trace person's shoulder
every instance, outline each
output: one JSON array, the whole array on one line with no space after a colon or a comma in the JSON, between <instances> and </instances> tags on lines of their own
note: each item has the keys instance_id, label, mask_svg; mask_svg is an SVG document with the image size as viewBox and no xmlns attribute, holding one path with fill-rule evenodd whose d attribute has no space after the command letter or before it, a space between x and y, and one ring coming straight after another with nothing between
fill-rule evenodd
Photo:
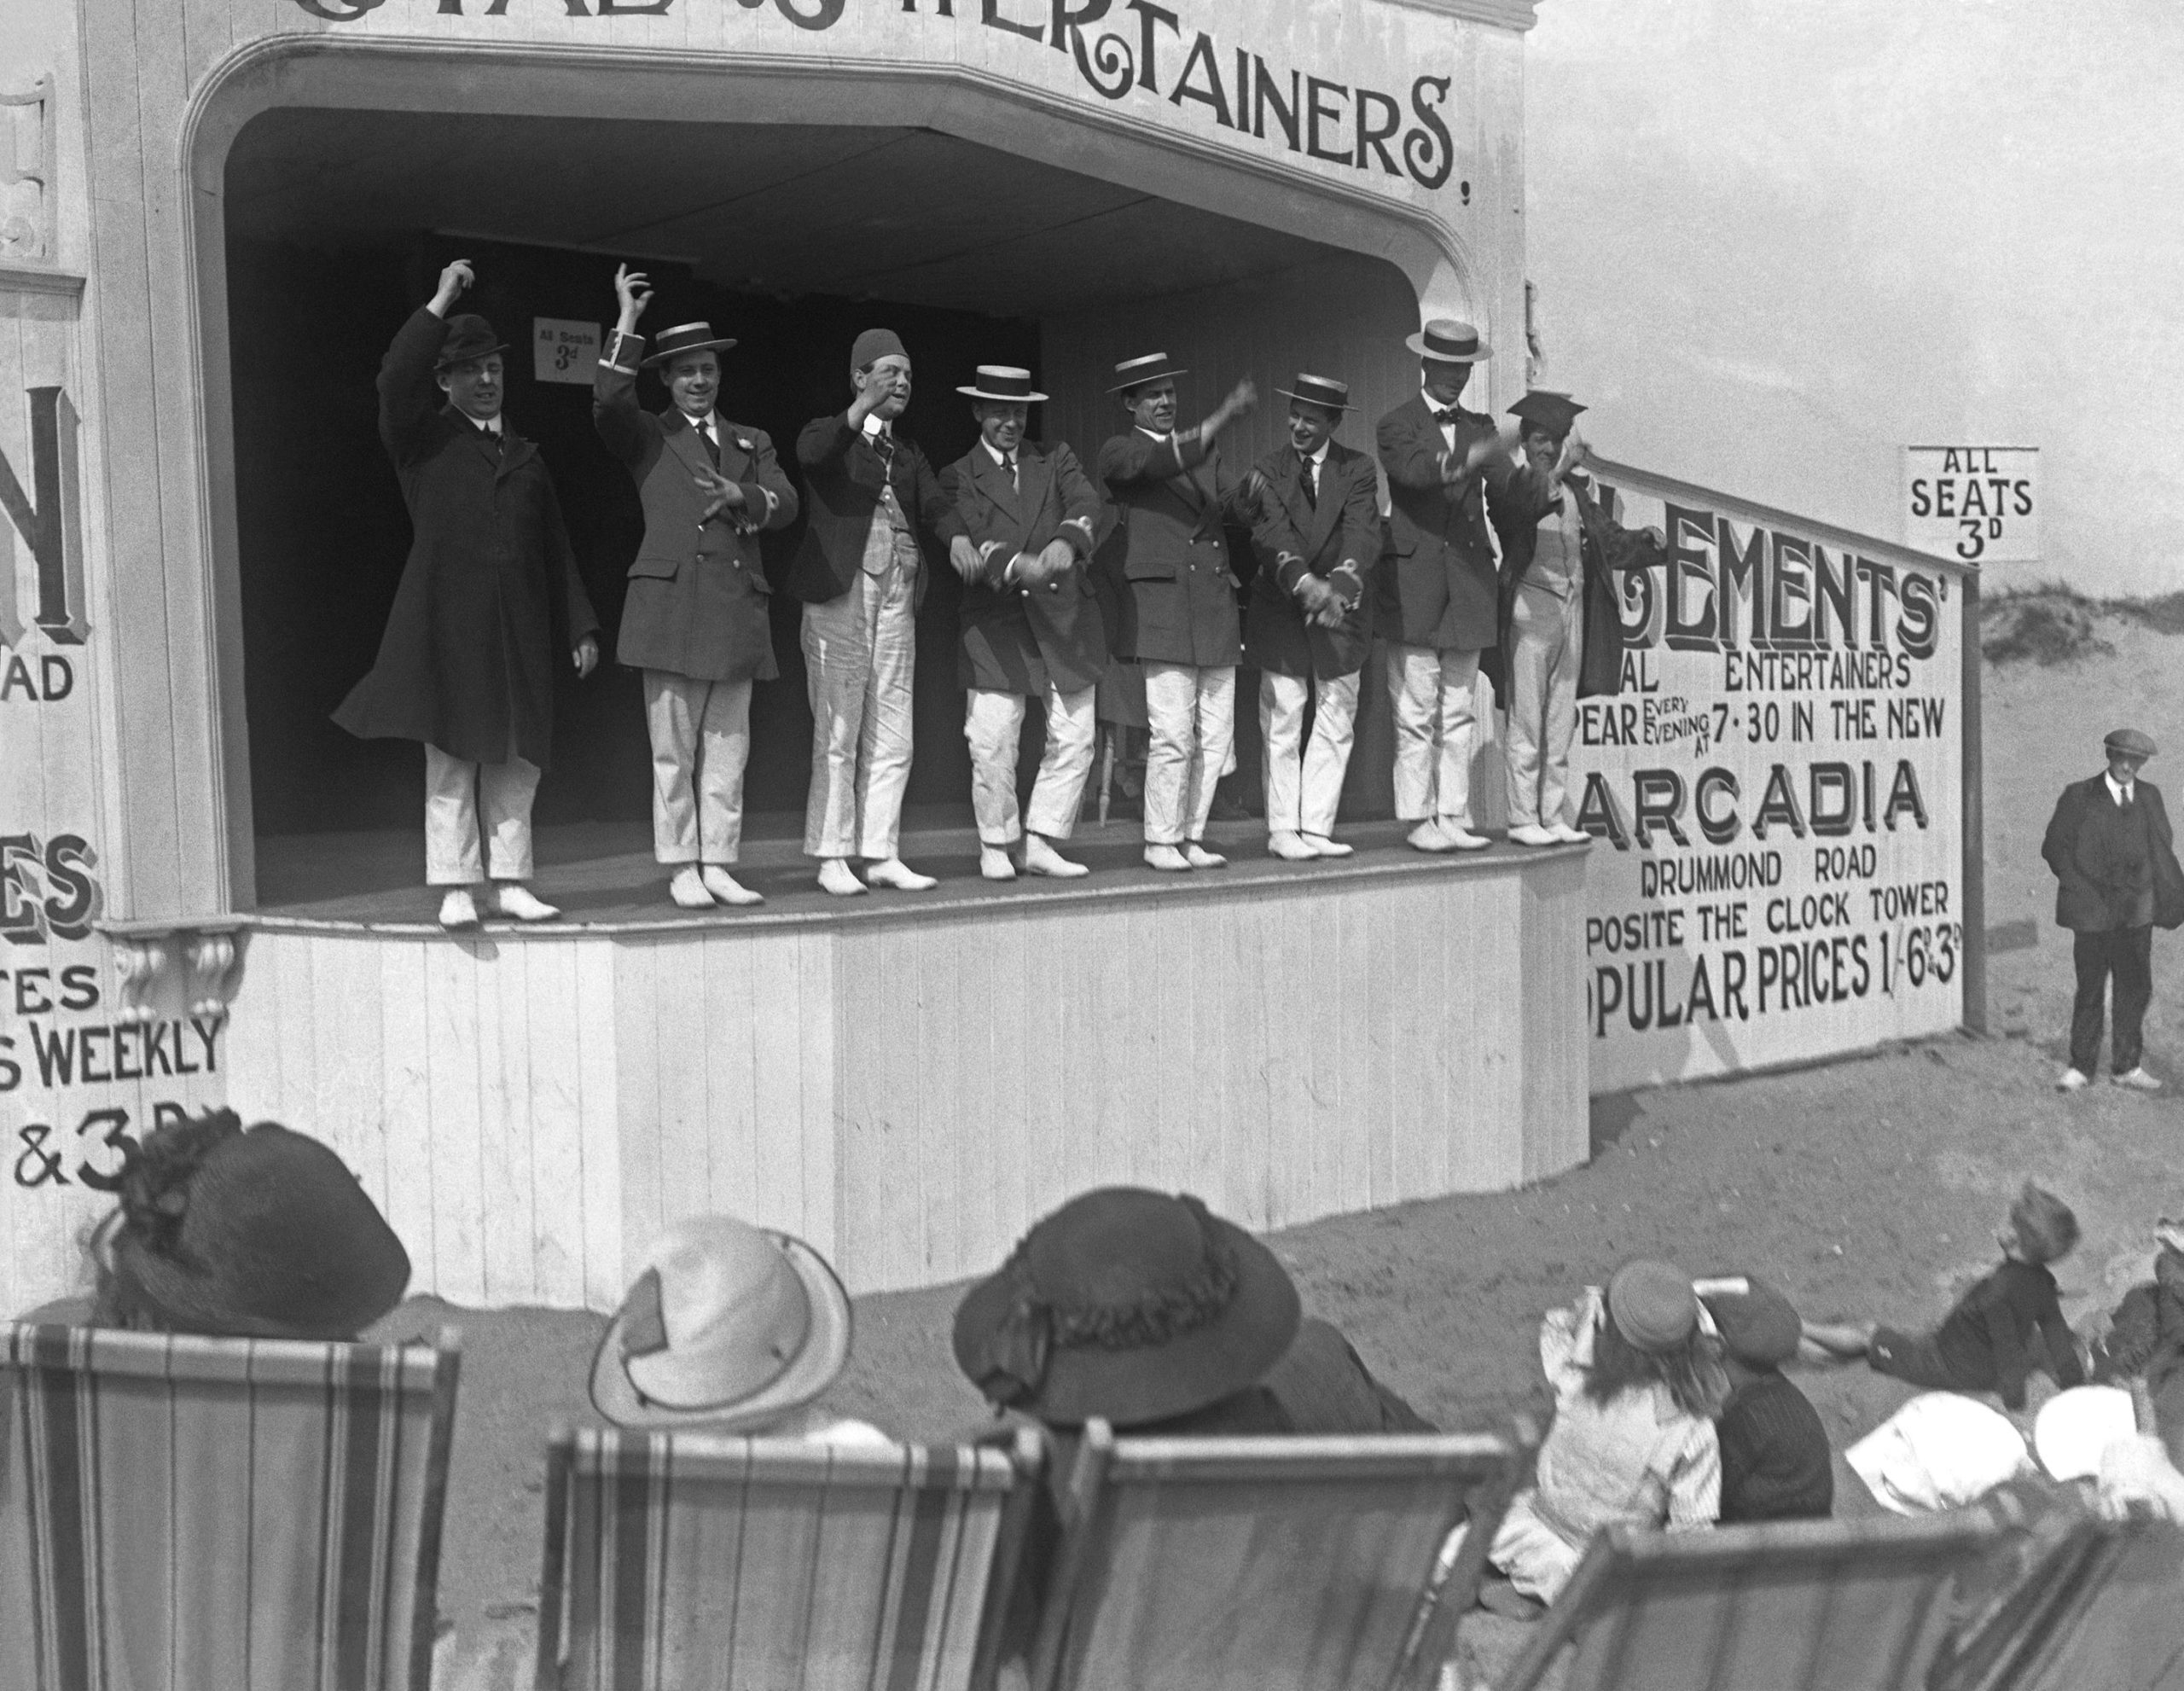
<instances>
[{"instance_id":1,"label":"person's shoulder","mask_svg":"<svg viewBox=\"0 0 2184 1691\"><path fill-rule=\"evenodd\" d=\"M1377 425L1382 430L1408 423L1429 421L1427 409L1422 394L1414 393L1381 415Z\"/></svg>"},{"instance_id":2,"label":"person's shoulder","mask_svg":"<svg viewBox=\"0 0 2184 1691\"><path fill-rule=\"evenodd\" d=\"M770 449L773 444L770 432L752 425L724 419L722 426L726 434L740 447L747 450L760 450Z\"/></svg>"}]
</instances>

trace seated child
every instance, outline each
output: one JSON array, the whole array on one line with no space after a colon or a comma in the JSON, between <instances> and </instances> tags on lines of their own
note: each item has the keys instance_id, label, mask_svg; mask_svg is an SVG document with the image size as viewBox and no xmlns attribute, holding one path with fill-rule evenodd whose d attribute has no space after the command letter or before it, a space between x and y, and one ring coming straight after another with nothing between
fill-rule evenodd
<instances>
[{"instance_id":1,"label":"seated child","mask_svg":"<svg viewBox=\"0 0 2184 1691\"><path fill-rule=\"evenodd\" d=\"M2091 1376L2095 1383L2117 1384L2143 1380L2164 1442L2172 1457L2184 1453L2184 1223L2164 1218L2157 1223L2154 1235L2158 1250L2152 1280L2132 1287L2106 1318L2106 1329L2093 1343Z\"/></svg>"},{"instance_id":2,"label":"seated child","mask_svg":"<svg viewBox=\"0 0 2184 1691\"><path fill-rule=\"evenodd\" d=\"M1969 1290L1932 1332L1916 1335L1872 1323L1843 1324L1804 1323L1804 1336L1822 1350L1844 1358L1864 1355L1874 1370L1928 1390L1997 1393L2007 1409L2024 1407L2027 1378L2042 1368L2063 1388L2082 1383L2083 1374L2075 1339L2060 1311L2055 1281L2047 1265L2066 1256L2079 1238L2076 1216L2064 1202L2028 1180L2009 1212L2007 1224L1996 1235L2005 1261Z\"/></svg>"},{"instance_id":3,"label":"seated child","mask_svg":"<svg viewBox=\"0 0 2184 1691\"><path fill-rule=\"evenodd\" d=\"M1731 1392L1716 1422L1721 1466L1720 1520L1723 1523L1792 1519L1825 1519L1832 1514L1833 1480L1829 1440L1818 1413L1799 1388L1780 1372L1780 1365L1797 1353L1801 1333L1799 1317L1785 1296L1755 1276L1701 1285L1702 1296L1721 1339Z\"/></svg>"}]
</instances>

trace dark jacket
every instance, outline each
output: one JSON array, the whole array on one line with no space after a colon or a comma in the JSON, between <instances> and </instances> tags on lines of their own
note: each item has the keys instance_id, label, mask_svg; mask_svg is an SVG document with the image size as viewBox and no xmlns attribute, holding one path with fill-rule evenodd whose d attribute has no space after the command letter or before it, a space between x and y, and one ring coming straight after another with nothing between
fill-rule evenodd
<instances>
[{"instance_id":1,"label":"dark jacket","mask_svg":"<svg viewBox=\"0 0 2184 1691\"><path fill-rule=\"evenodd\" d=\"M2142 778L2134 782L2134 805L2129 813L2121 811L2108 790L2105 773L2065 787L2048 825L2042 847L2042 857L2059 879L2055 919L2061 927L2080 932L2103 932L2155 923L2168 928L2184 923L2184 874L2175 857L2170 826L2159 789Z\"/></svg>"},{"instance_id":2,"label":"dark jacket","mask_svg":"<svg viewBox=\"0 0 2184 1691\"><path fill-rule=\"evenodd\" d=\"M2153 1400L2156 1422L2174 1461L2184 1449L2184 1255L2165 1246L2156 1258L2154 1279L2129 1288L2111 1314L2108 1331L2094 1347L2092 1379L2103 1384L2142 1380Z\"/></svg>"},{"instance_id":3,"label":"dark jacket","mask_svg":"<svg viewBox=\"0 0 2184 1691\"><path fill-rule=\"evenodd\" d=\"M1096 470L1116 508L1121 582L1110 645L1115 655L1140 661L1211 667L1234 666L1241 655L1236 585L1223 533L1224 520L1249 520L1252 513L1237 485L1224 476L1217 451L1203 447L1194 432L1179 440L1134 428L1102 444Z\"/></svg>"},{"instance_id":4,"label":"dark jacket","mask_svg":"<svg viewBox=\"0 0 2184 1691\"><path fill-rule=\"evenodd\" d=\"M1721 1466L1719 1520L1723 1522L1825 1518L1832 1514L1833 1479L1829 1438L1818 1413L1797 1386L1772 1369L1736 1387L1716 1421Z\"/></svg>"},{"instance_id":5,"label":"dark jacket","mask_svg":"<svg viewBox=\"0 0 2184 1691\"><path fill-rule=\"evenodd\" d=\"M1666 554L1647 534L1623 528L1604 511L1588 479L1573 475L1565 481L1563 497L1573 500L1580 517L1583 607L1583 645L1577 697L1612 696L1620 691L1623 648L1618 575L1665 562ZM1540 527L1556 508L1526 523L1496 516L1496 526L1503 554L1499 590L1497 660L1482 664L1493 684L1498 701L1507 709L1506 655L1511 645L1510 628L1517 593L1535 558Z\"/></svg>"},{"instance_id":6,"label":"dark jacket","mask_svg":"<svg viewBox=\"0 0 2184 1691\"><path fill-rule=\"evenodd\" d=\"M1497 450L1480 471L1453 492L1442 483L1440 462L1446 448L1438 423L1421 393L1385 415L1378 426L1378 450L1389 491L1388 562L1380 571L1374 589L1374 633L1392 642L1439 650L1482 650L1494 647L1498 636L1499 579L1487 516L1510 526L1535 525L1551 506L1553 479ZM1458 410L1454 454L1460 462L1475 441L1495 433L1490 418Z\"/></svg>"},{"instance_id":7,"label":"dark jacket","mask_svg":"<svg viewBox=\"0 0 2184 1691\"><path fill-rule=\"evenodd\" d=\"M2044 1368L2060 1387L2082 1384L2083 1374L2073 1335L2061 1315L2054 1277L2046 1267L2011 1258L1975 1285L1949 1312L1934 1334L1937 1351L1963 1391L1998 1392L2006 1408L2023 1408L2029 1374Z\"/></svg>"},{"instance_id":8,"label":"dark jacket","mask_svg":"<svg viewBox=\"0 0 2184 1691\"><path fill-rule=\"evenodd\" d=\"M1375 470L1369 456L1330 440L1321 470L1316 504L1306 503L1304 488L1304 459L1287 444L1261 458L1255 467L1267 482L1252 538L1261 567L1245 618L1245 660L1263 671L1294 677L1340 677L1359 672L1369 651L1371 636L1364 596L1382 544ZM1330 630L1310 622L1295 595L1307 573L1333 582L1347 606L1343 623Z\"/></svg>"},{"instance_id":9,"label":"dark jacket","mask_svg":"<svg viewBox=\"0 0 2184 1691\"><path fill-rule=\"evenodd\" d=\"M1107 642L1089 566L1100 506L1099 495L1067 445L1025 443L1019 448L1017 486L982 443L941 472L941 481L967 533L982 554L981 574L966 585L960 608L959 683L968 689L1043 698L1048 684L1072 693L1095 685L1107 662ZM1069 544L1077 561L1066 575L1033 590L1004 581L1008 565L1019 553L1036 555L1057 538Z\"/></svg>"},{"instance_id":10,"label":"dark jacket","mask_svg":"<svg viewBox=\"0 0 2184 1691\"><path fill-rule=\"evenodd\" d=\"M599 627L572 555L553 483L534 444L516 437L503 416L501 444L442 398L433 369L448 330L445 321L421 307L398 331L378 375L380 439L393 462L413 526L413 539L374 665L333 715L336 723L358 737L413 739L476 763L500 763L514 752L543 769L551 760L554 682L578 642Z\"/></svg>"},{"instance_id":11,"label":"dark jacket","mask_svg":"<svg viewBox=\"0 0 2184 1691\"><path fill-rule=\"evenodd\" d=\"M913 528L929 531L945 545L964 532L961 521L921 448L899 433L892 434L893 450L886 459L862 431L849 425L846 411L808 422L799 436L796 456L804 472L809 526L789 571L785 588L793 596L808 602L824 602L839 597L855 584L883 485L892 485L898 507ZM915 585L915 602L921 604L929 572L921 567Z\"/></svg>"},{"instance_id":12,"label":"dark jacket","mask_svg":"<svg viewBox=\"0 0 2184 1691\"><path fill-rule=\"evenodd\" d=\"M761 530L786 528L797 516L799 504L764 432L719 420L720 471L741 488L744 504L700 520L710 499L695 481L698 472L712 468L706 445L687 416L677 407L647 415L636 400L636 369L601 363L595 377L594 425L608 450L625 465L636 484L647 519L643 540L630 568L616 654L623 665L712 681L771 679L779 675L770 644L770 595L757 536Z\"/></svg>"}]
</instances>

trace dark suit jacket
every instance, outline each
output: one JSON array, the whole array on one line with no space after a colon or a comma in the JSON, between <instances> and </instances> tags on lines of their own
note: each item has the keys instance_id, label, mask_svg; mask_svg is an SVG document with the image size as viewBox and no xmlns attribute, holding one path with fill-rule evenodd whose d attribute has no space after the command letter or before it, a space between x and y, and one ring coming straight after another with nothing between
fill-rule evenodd
<instances>
[{"instance_id":1,"label":"dark suit jacket","mask_svg":"<svg viewBox=\"0 0 2184 1691\"><path fill-rule=\"evenodd\" d=\"M764 432L721 421L721 472L740 485L745 504L700 521L709 498L696 484L697 473L712 467L706 446L688 418L673 405L654 415L641 410L636 397L636 369L601 362L595 377L594 425L608 450L624 463L636 483L647 520L643 541L631 567L618 643L618 659L626 665L715 681L774 678L778 673L770 643L770 594L757 538L759 531L788 526L799 504Z\"/></svg>"},{"instance_id":2,"label":"dark suit jacket","mask_svg":"<svg viewBox=\"0 0 2184 1691\"><path fill-rule=\"evenodd\" d=\"M1665 562L1665 555L1647 535L1623 528L1607 514L1594 495L1589 479L1573 475L1565 483L1565 496L1576 500L1583 532L1581 549L1583 604L1583 649L1577 696L1613 695L1620 690L1622 630L1615 575ZM1503 558L1499 595L1497 660L1481 664L1490 677L1498 700L1507 707L1504 657L1509 646L1509 625L1518 590L1534 560L1543 514L1527 523L1495 519Z\"/></svg>"},{"instance_id":3,"label":"dark suit jacket","mask_svg":"<svg viewBox=\"0 0 2184 1691\"><path fill-rule=\"evenodd\" d=\"M503 446L443 398L433 369L448 330L445 321L421 307L398 330L378 375L380 439L393 462L413 526L413 539L374 665L334 714L335 722L357 736L414 739L473 762L499 763L514 752L543 769L551 763L554 683L578 642L598 629L568 541L555 487L534 444L516 436L503 416Z\"/></svg>"},{"instance_id":4,"label":"dark suit jacket","mask_svg":"<svg viewBox=\"0 0 2184 1691\"><path fill-rule=\"evenodd\" d=\"M1393 567L1382 569L1375 587L1374 632L1394 642L1440 650L1483 650L1495 646L1498 636L1499 576L1487 526L1489 511L1505 523L1536 523L1550 506L1552 478L1498 451L1453 497L1440 479L1443 438L1422 394L1383 416L1377 431L1380 459L1387 478L1391 506L1388 548ZM1459 410L1454 453L1460 462L1474 441L1495 432L1490 418Z\"/></svg>"},{"instance_id":5,"label":"dark suit jacket","mask_svg":"<svg viewBox=\"0 0 2184 1691\"><path fill-rule=\"evenodd\" d=\"M981 575L966 586L960 609L959 679L965 688L1043 697L1048 685L1070 693L1095 685L1108 660L1105 636L1089 565L1100 508L1099 496L1067 445L1025 443L1018 452L1018 487L982 443L941 472L941 479L967 535L982 553ZM1067 575L1034 590L1007 582L1008 566L1019 553L1036 555L1057 538L1070 545L1077 561Z\"/></svg>"},{"instance_id":6,"label":"dark suit jacket","mask_svg":"<svg viewBox=\"0 0 2184 1691\"><path fill-rule=\"evenodd\" d=\"M797 457L805 474L809 525L784 585L793 596L809 602L826 602L850 590L861 570L864 549L883 485L892 484L899 507L911 526L931 531L945 545L963 532L960 520L921 448L897 432L891 464L843 412L810 421L798 437ZM921 604L929 572L921 567L915 590Z\"/></svg>"},{"instance_id":7,"label":"dark suit jacket","mask_svg":"<svg viewBox=\"0 0 2184 1691\"><path fill-rule=\"evenodd\" d=\"M1331 440L1324 463L1316 505L1305 502L1303 459L1292 445L1284 445L1254 465L1268 483L1252 538L1261 567L1245 618L1246 662L1264 671L1295 677L1339 677L1359 672L1369 651L1371 635L1365 608L1366 585L1378 560L1381 542L1377 477L1369 456ZM1307 574L1332 582L1347 605L1344 622L1331 630L1310 622L1295 594Z\"/></svg>"},{"instance_id":8,"label":"dark suit jacket","mask_svg":"<svg viewBox=\"0 0 2184 1691\"><path fill-rule=\"evenodd\" d=\"M2102 932L2152 922L2169 928L2184 923L2184 874L2175 855L2171 829L2159 789L2141 778L2134 783L2135 805L2143 820L2146 848L2142 880L2128 853L2116 851L2107 827L2119 814L2101 774L2065 787L2044 836L2041 854L2059 880L2055 917L2060 927L2081 932Z\"/></svg>"},{"instance_id":9,"label":"dark suit jacket","mask_svg":"<svg viewBox=\"0 0 2184 1691\"><path fill-rule=\"evenodd\" d=\"M1236 587L1222 526L1227 518L1248 522L1253 513L1221 468L1218 452L1201 446L1194 433L1179 442L1134 428L1104 442L1097 459L1098 474L1116 506L1121 580L1117 625L1109 636L1115 656L1141 661L1215 667L1236 665L1241 652Z\"/></svg>"}]
</instances>

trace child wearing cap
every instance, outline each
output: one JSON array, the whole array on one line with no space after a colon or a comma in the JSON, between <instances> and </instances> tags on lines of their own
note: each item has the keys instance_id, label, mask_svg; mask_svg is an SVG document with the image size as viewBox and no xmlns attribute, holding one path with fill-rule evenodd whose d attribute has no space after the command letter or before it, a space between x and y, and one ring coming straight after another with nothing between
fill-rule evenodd
<instances>
[{"instance_id":1,"label":"child wearing cap","mask_svg":"<svg viewBox=\"0 0 2184 1691\"><path fill-rule=\"evenodd\" d=\"M2133 1286L2108 1316L2091 1349L2091 1379L2102 1385L2143 1381L2173 1456L2184 1450L2184 1222L2164 1217L2153 1229L2157 1252L2152 1279Z\"/></svg>"},{"instance_id":2,"label":"child wearing cap","mask_svg":"<svg viewBox=\"0 0 2184 1691\"><path fill-rule=\"evenodd\" d=\"M1731 1391L1716 1424L1721 1464L1720 1521L1726 1523L1793 1519L1825 1519L1832 1514L1833 1483L1830 1444L1821 1416L1798 1386L1781 1374L1780 1366L1798 1352L1802 1328L1797 1312L1782 1293L1755 1276L1702 1287L1704 1302L1720 1336Z\"/></svg>"},{"instance_id":3,"label":"child wearing cap","mask_svg":"<svg viewBox=\"0 0 2184 1691\"><path fill-rule=\"evenodd\" d=\"M1874 1370L1928 1390L1997 1393L2007 1409L2024 1408L2029 1374L2042 1368L2065 1389L2082 1382L2083 1371L2074 1337L2061 1315L2055 1280L2048 1265L2065 1257L2078 1241L2076 1215L2061 1200L2027 1180L1996 1238L2005 1255L2002 1264L1971 1288L1932 1332L1917 1335L1874 1323L1803 1323L1804 1337L1823 1351L1844 1359L1864 1356Z\"/></svg>"}]
</instances>

